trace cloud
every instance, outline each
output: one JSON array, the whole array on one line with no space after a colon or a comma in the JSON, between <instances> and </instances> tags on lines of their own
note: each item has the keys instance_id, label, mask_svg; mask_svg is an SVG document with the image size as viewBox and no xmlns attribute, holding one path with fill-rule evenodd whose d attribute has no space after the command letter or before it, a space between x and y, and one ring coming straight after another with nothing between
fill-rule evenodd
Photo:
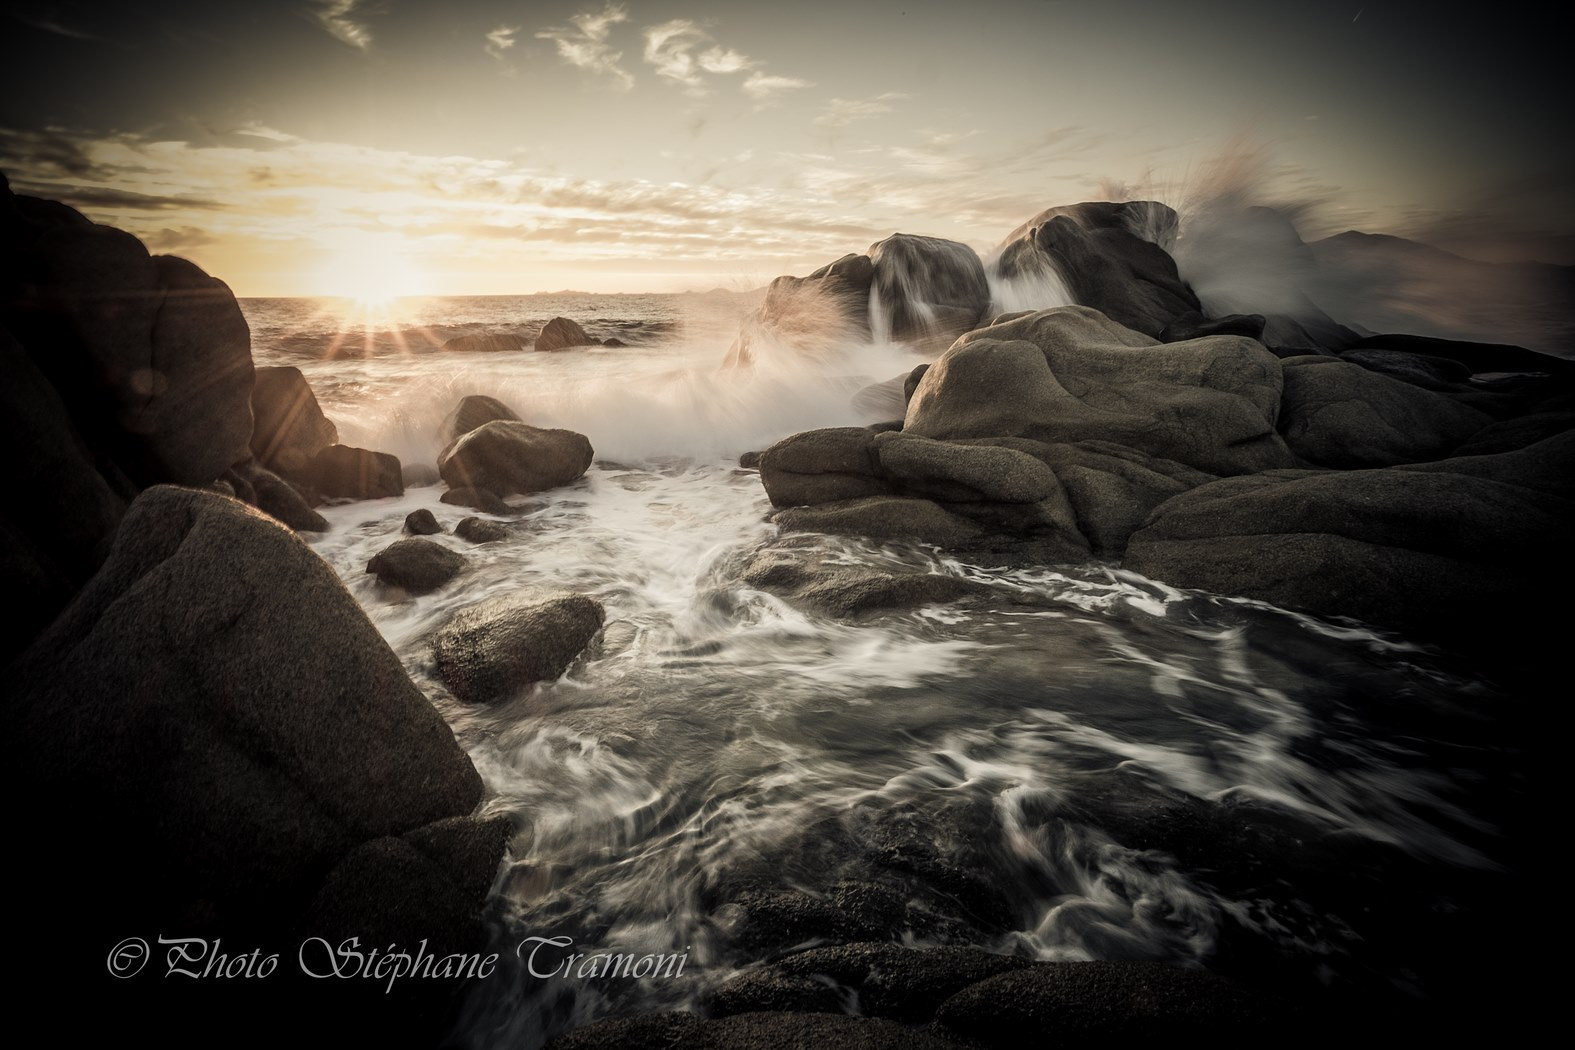
<instances>
[{"instance_id":1,"label":"cloud","mask_svg":"<svg viewBox=\"0 0 1575 1050\"><path fill-rule=\"evenodd\" d=\"M505 52L514 47L517 42L516 37L522 27L514 26L500 26L485 35L486 43L483 50L490 56L501 61Z\"/></svg>"},{"instance_id":2,"label":"cloud","mask_svg":"<svg viewBox=\"0 0 1575 1050\"><path fill-rule=\"evenodd\" d=\"M895 108L892 103L911 97L903 92L886 92L872 98L860 100L850 100L838 98L831 99L825 110L814 122L817 126L832 128L842 128L858 120L867 119L890 112Z\"/></svg>"},{"instance_id":3,"label":"cloud","mask_svg":"<svg viewBox=\"0 0 1575 1050\"><path fill-rule=\"evenodd\" d=\"M572 27L553 27L537 32L535 38L553 41L560 57L571 64L586 71L609 76L621 90L629 90L635 79L619 65L623 52L612 50L608 43L613 26L628 20L627 10L621 5L607 4L600 13L580 12L570 19Z\"/></svg>"},{"instance_id":4,"label":"cloud","mask_svg":"<svg viewBox=\"0 0 1575 1050\"><path fill-rule=\"evenodd\" d=\"M718 45L710 35L691 20L675 19L647 28L644 32L646 40L644 60L655 68L657 75L683 85L689 94L706 95L707 88L703 74L728 75L754 67L756 63L743 53Z\"/></svg>"},{"instance_id":5,"label":"cloud","mask_svg":"<svg viewBox=\"0 0 1575 1050\"><path fill-rule=\"evenodd\" d=\"M362 6L362 0L314 0L312 14L322 27L336 38L349 45L364 51L370 48L372 38L369 28L357 15L357 8Z\"/></svg>"},{"instance_id":6,"label":"cloud","mask_svg":"<svg viewBox=\"0 0 1575 1050\"><path fill-rule=\"evenodd\" d=\"M780 93L813 86L813 82L799 78L776 75L769 75L757 70L743 83L743 90L760 103L766 103L772 100Z\"/></svg>"}]
</instances>

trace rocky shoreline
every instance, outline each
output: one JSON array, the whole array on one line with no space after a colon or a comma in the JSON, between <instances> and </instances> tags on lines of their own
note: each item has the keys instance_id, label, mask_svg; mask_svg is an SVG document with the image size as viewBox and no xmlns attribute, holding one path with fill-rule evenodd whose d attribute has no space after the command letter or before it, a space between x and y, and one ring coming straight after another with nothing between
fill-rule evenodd
<instances>
[{"instance_id":1,"label":"rocky shoreline","mask_svg":"<svg viewBox=\"0 0 1575 1050\"><path fill-rule=\"evenodd\" d=\"M482 779L446 724L329 566L293 533L326 530L322 502L400 495L414 468L385 453L342 445L299 369L254 367L246 324L223 282L56 203L14 195L0 183L0 359L22 471L0 516L18 628L6 638L13 796L49 801L20 809L26 934L47 947L46 966L111 1006L103 1030L143 1028L177 1012L194 1025L246 1009L258 1038L288 1038L296 1002L317 1011L322 1032L429 1046L450 1033L465 981L329 984L306 979L155 991L104 974L126 936L161 931L290 953L306 939L350 937L479 958L489 949L486 902L508 854L531 830L487 814ZM903 234L771 287L724 363L748 369L767 341L805 354L833 334L900 339L939 356L869 395L895 409L888 423L791 434L753 458L783 537L741 560L738 578L835 617L982 597L967 580L828 564L792 534L842 533L1030 566L1096 562L1166 583L1389 628L1533 682L1561 627L1525 605L1526 595L1575 584L1575 569L1556 544L1575 522L1575 370L1565 361L1519 349L1355 332L1320 312L1209 317L1168 254L1178 219L1162 204L1134 202L1050 208L1009 236L988 265L957 243ZM823 901L755 877L729 888L737 936L762 961L715 992L702 1019L682 1013L605 1021L562 1036L557 1046L1013 1046L1055 1036L1198 1034L1240 1040L1312 1024L1302 1006L1228 977L1141 962L1034 963L965 946L1010 926L1001 891L892 826L877 831L866 874ZM465 609L431 641L442 682L461 703L486 704L571 667L604 626L602 605L579 595L555 595ZM510 497L571 485L596 459L585 435L530 426L503 402L473 395L455 407L436 466L446 503L506 517ZM449 528L427 511L367 567L390 593L428 593L463 577L467 557L427 538ZM1149 837L1215 820L1114 775L1086 796L1142 795ZM1079 305L991 315L991 277L1020 294L1055 278ZM1367 853L1263 820L1264 853L1286 864L1313 841L1338 863ZM941 930L951 947L903 949L904 932L940 923L940 900L963 903L970 922ZM508 537L509 524L467 515L453 534L478 546ZM535 350L585 345L583 329L559 318ZM495 342L453 350L525 351Z\"/></svg>"}]
</instances>

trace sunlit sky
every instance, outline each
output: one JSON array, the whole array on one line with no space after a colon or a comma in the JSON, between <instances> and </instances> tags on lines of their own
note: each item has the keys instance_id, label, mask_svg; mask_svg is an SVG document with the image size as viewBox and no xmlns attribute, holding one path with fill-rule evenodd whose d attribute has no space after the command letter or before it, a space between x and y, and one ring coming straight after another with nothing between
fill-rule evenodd
<instances>
[{"instance_id":1,"label":"sunlit sky","mask_svg":"<svg viewBox=\"0 0 1575 1050\"><path fill-rule=\"evenodd\" d=\"M1575 262L1565 27L1529 8L1314 2L872 2L723 3L694 0L563 3L510 0L245 0L109 3L6 2L0 22L0 165L18 191L65 200L225 279L240 294L503 294L541 290L646 291L753 287L782 272L801 273L898 230L952 237L985 249L1042 207L1118 194L1182 201L1231 173L1261 198L1304 204L1308 237L1354 228L1419 237L1458 250Z\"/></svg>"}]
</instances>

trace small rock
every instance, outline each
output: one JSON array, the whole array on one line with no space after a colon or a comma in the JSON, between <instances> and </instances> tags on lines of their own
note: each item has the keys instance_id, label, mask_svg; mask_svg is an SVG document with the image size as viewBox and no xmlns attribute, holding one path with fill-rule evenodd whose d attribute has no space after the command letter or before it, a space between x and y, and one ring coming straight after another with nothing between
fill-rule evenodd
<instances>
[{"instance_id":1,"label":"small rock","mask_svg":"<svg viewBox=\"0 0 1575 1050\"><path fill-rule=\"evenodd\" d=\"M561 317L555 317L547 323L535 341L534 347L536 351L557 351L579 346L598 345L575 321Z\"/></svg>"},{"instance_id":2,"label":"small rock","mask_svg":"<svg viewBox=\"0 0 1575 1050\"><path fill-rule=\"evenodd\" d=\"M438 634L432 648L440 676L458 698L474 704L507 699L514 691L535 682L555 680L566 671L604 624L605 612L600 602L583 596L567 595L540 601L505 598L484 602L458 613Z\"/></svg>"},{"instance_id":3,"label":"small rock","mask_svg":"<svg viewBox=\"0 0 1575 1050\"><path fill-rule=\"evenodd\" d=\"M507 538L510 530L503 524L472 516L461 520L455 527L455 535L469 542L479 544L497 541Z\"/></svg>"},{"instance_id":4,"label":"small rock","mask_svg":"<svg viewBox=\"0 0 1575 1050\"><path fill-rule=\"evenodd\" d=\"M412 512L406 516L404 530L409 533L420 536L438 534L444 531L430 510L423 508Z\"/></svg>"},{"instance_id":5,"label":"small rock","mask_svg":"<svg viewBox=\"0 0 1575 1050\"><path fill-rule=\"evenodd\" d=\"M429 540L414 538L398 541L372 558L367 565L367 572L376 575L383 584L399 587L413 594L427 593L450 581L466 567L467 561L463 556Z\"/></svg>"}]
</instances>

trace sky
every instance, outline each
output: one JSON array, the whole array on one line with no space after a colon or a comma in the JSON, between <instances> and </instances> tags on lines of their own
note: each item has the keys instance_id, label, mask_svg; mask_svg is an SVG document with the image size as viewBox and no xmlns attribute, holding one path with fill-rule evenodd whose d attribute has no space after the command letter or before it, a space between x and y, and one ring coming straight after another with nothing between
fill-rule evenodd
<instances>
[{"instance_id":1,"label":"sky","mask_svg":"<svg viewBox=\"0 0 1575 1050\"><path fill-rule=\"evenodd\" d=\"M0 7L0 165L16 191L59 199L223 277L239 295L510 294L544 290L641 291L755 287L782 273L802 273L897 231L956 238L984 252L1039 209L1083 200L1154 197L1184 208L1222 190L1294 208L1308 239L1354 228L1414 237L1475 256L1575 263L1575 154L1569 137L1566 28L1536 7L1337 2L1095 0L725 3L696 0L557 3L513 0L146 0L133 4L6 0Z\"/></svg>"}]
</instances>

